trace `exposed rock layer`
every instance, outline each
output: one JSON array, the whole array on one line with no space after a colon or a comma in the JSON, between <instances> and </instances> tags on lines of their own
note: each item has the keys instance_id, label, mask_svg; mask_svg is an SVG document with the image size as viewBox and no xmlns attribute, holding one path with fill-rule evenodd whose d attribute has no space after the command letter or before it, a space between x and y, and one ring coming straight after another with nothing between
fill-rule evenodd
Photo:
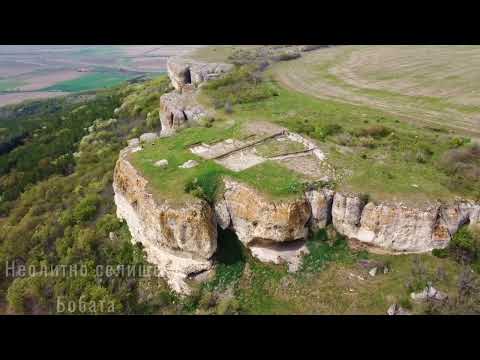
<instances>
[{"instance_id":1,"label":"exposed rock layer","mask_svg":"<svg viewBox=\"0 0 480 360\"><path fill-rule=\"evenodd\" d=\"M126 220L132 235L133 241L142 243L148 255L149 260L158 266L162 274L176 291L184 293L189 291L184 281L189 274L211 269L212 263L210 259L216 250L217 242L216 222L212 208L204 200L193 200L181 205L174 205L166 201L162 201L156 198L148 191L146 179L140 175L128 160L128 156L133 148L128 148L122 151L116 165L113 184L118 217Z\"/></svg>"},{"instance_id":2,"label":"exposed rock layer","mask_svg":"<svg viewBox=\"0 0 480 360\"><path fill-rule=\"evenodd\" d=\"M469 223L474 224L480 222L480 205L472 202L462 201L452 204L428 204L423 207L410 207L399 204L375 204L371 202L366 204L359 195L336 193L334 197L332 209L332 221L336 230L347 237L357 239L363 242L389 250L408 252L425 252L433 249L446 247L454 234L463 225Z\"/></svg>"},{"instance_id":3,"label":"exposed rock layer","mask_svg":"<svg viewBox=\"0 0 480 360\"><path fill-rule=\"evenodd\" d=\"M246 245L253 244L267 244L292 241L306 238L308 232L307 223L310 217L310 206L305 198L292 200L274 201L268 199L260 193L241 183L226 178L224 181L225 188L224 197L225 202L231 221L231 226L235 231L240 241Z\"/></svg>"},{"instance_id":4,"label":"exposed rock layer","mask_svg":"<svg viewBox=\"0 0 480 360\"><path fill-rule=\"evenodd\" d=\"M217 79L232 69L234 65L221 63L204 63L179 57L171 57L167 62L167 68L168 74L172 82L172 84L177 91L181 91L186 88L188 89L197 87L203 83L210 80Z\"/></svg>"}]
</instances>

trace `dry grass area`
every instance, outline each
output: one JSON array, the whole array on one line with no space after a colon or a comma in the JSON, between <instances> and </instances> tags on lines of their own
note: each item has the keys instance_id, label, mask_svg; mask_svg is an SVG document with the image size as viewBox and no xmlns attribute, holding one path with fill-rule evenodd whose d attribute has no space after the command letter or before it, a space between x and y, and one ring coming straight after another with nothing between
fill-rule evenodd
<instances>
[{"instance_id":1,"label":"dry grass area","mask_svg":"<svg viewBox=\"0 0 480 360\"><path fill-rule=\"evenodd\" d=\"M480 138L480 46L339 46L305 53L300 59L276 64L272 71L276 79L289 88L320 98L332 99L358 105L365 105L386 111L408 121L431 127L439 127Z\"/></svg>"}]
</instances>

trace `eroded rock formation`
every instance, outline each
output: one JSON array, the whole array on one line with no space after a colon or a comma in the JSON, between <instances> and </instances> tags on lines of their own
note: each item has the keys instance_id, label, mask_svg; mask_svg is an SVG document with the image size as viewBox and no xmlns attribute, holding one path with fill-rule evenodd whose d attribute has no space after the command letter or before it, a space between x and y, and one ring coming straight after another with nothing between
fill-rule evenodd
<instances>
[{"instance_id":1,"label":"eroded rock formation","mask_svg":"<svg viewBox=\"0 0 480 360\"><path fill-rule=\"evenodd\" d=\"M160 117L162 129L162 136L168 136L173 134L178 130L189 125L190 124L199 120L203 117L207 115L207 111L195 101L195 92L186 92L180 93L174 91L161 96L160 101Z\"/></svg>"},{"instance_id":2,"label":"eroded rock formation","mask_svg":"<svg viewBox=\"0 0 480 360\"><path fill-rule=\"evenodd\" d=\"M204 63L180 57L171 57L167 62L167 68L168 74L172 82L172 84L177 91L182 91L185 89L189 89L198 87L204 82L209 80L216 79L228 72L233 68L234 65L222 63Z\"/></svg>"},{"instance_id":3,"label":"eroded rock formation","mask_svg":"<svg viewBox=\"0 0 480 360\"><path fill-rule=\"evenodd\" d=\"M212 265L211 257L215 253L217 245L217 230L213 209L204 200L194 199L182 204L173 204L168 201L159 199L148 190L148 182L133 166L127 158L133 148L129 147L122 151L116 165L113 185L117 210L117 216L127 222L134 242L139 242L143 245L147 253L149 261L158 266L161 275L166 278L173 289L181 293L188 293L189 289L185 282L189 274L196 273L210 269Z\"/></svg>"},{"instance_id":4,"label":"eroded rock formation","mask_svg":"<svg viewBox=\"0 0 480 360\"><path fill-rule=\"evenodd\" d=\"M454 234L463 225L469 223L473 224L479 222L480 205L470 202L462 201L452 204L427 204L422 207L411 207L400 204L390 204L386 203L376 204L372 202L366 203L359 195L336 193L334 197L332 209L332 218L333 224L337 231L346 236L387 250L407 252L425 252L433 249L446 247Z\"/></svg>"},{"instance_id":5,"label":"eroded rock formation","mask_svg":"<svg viewBox=\"0 0 480 360\"><path fill-rule=\"evenodd\" d=\"M224 182L225 187L224 198L225 204L231 219L231 226L235 231L240 241L248 246L253 243L258 244L267 244L293 241L306 238L308 231L307 223L310 217L310 206L305 198L290 200L276 201L267 199L266 197L250 187L236 181L225 179Z\"/></svg>"},{"instance_id":6,"label":"eroded rock formation","mask_svg":"<svg viewBox=\"0 0 480 360\"><path fill-rule=\"evenodd\" d=\"M309 252L304 242L310 231L317 231L331 223L339 233L367 244L394 252L425 252L433 249L446 247L454 234L464 224L475 224L480 222L480 204L462 201L452 204L433 204L418 208L395 204L367 202L361 195L336 192L328 189L311 189L302 196L293 199L273 200L249 186L229 178L224 178L224 193L211 205L202 200L192 198L181 205L155 198L148 190L148 183L129 162L127 155L135 149L131 146L122 152L116 166L114 178L115 199L118 217L126 219L134 240L144 245L150 261L158 266L162 275L167 278L173 289L181 293L189 293L185 280L189 274L202 272L213 267L212 259L217 247L217 225L223 229L232 229L244 245L251 250L252 255L265 262L286 263L293 272L301 266L301 257Z\"/></svg>"},{"instance_id":7,"label":"eroded rock formation","mask_svg":"<svg viewBox=\"0 0 480 360\"><path fill-rule=\"evenodd\" d=\"M221 77L232 69L233 65L227 64L203 63L179 57L171 57L167 63L167 68L168 74L175 91L162 95L160 99L160 118L162 129L161 136L169 136L174 134L177 130L196 122L209 114L196 100L196 89L204 82Z\"/></svg>"}]
</instances>

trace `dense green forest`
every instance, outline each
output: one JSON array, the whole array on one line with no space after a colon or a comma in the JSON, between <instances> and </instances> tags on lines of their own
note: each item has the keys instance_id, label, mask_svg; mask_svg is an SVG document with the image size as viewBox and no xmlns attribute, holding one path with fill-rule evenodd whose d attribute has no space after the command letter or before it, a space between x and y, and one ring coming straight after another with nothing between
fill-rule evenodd
<instances>
[{"instance_id":1,"label":"dense green forest","mask_svg":"<svg viewBox=\"0 0 480 360\"><path fill-rule=\"evenodd\" d=\"M123 85L112 89L100 91L94 96L72 99L55 99L12 108L3 114L0 124L2 131L1 144L10 144L0 156L0 258L2 269L0 279L0 312L17 313L50 314L64 311L86 313L145 313L156 300L148 295L148 289L154 287L156 298L171 299L163 282L155 278L153 282L142 278L140 273L126 274L117 266L135 265L135 269L144 269L146 264L142 250L131 244L128 228L116 219L111 184L114 166L120 149L125 146L127 138L157 124L146 121L148 111L158 104L159 97L168 87L168 83L162 78L145 84ZM80 298L84 307L67 309L70 300L77 304ZM114 111L124 103L123 111L114 116ZM135 105L143 104L134 108L131 94L135 94ZM105 273L106 266L113 271L113 275ZM97 307L87 307L94 301ZM59 308L58 298L63 301Z\"/></svg>"}]
</instances>

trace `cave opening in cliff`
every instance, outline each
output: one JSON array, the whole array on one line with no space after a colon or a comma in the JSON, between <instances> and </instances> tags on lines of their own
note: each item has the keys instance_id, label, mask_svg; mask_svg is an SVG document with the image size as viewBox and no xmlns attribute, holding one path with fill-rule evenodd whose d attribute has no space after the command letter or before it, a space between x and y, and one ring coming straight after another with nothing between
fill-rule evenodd
<instances>
[{"instance_id":1,"label":"cave opening in cliff","mask_svg":"<svg viewBox=\"0 0 480 360\"><path fill-rule=\"evenodd\" d=\"M190 69L187 69L185 73L185 75L184 80L185 84L191 84L191 73Z\"/></svg>"},{"instance_id":2,"label":"cave opening in cliff","mask_svg":"<svg viewBox=\"0 0 480 360\"><path fill-rule=\"evenodd\" d=\"M240 241L234 231L229 229L225 230L218 228L218 237L217 250L215 255L216 261L226 267L238 270L240 274L242 273L245 265L246 257L246 249Z\"/></svg>"}]
</instances>

